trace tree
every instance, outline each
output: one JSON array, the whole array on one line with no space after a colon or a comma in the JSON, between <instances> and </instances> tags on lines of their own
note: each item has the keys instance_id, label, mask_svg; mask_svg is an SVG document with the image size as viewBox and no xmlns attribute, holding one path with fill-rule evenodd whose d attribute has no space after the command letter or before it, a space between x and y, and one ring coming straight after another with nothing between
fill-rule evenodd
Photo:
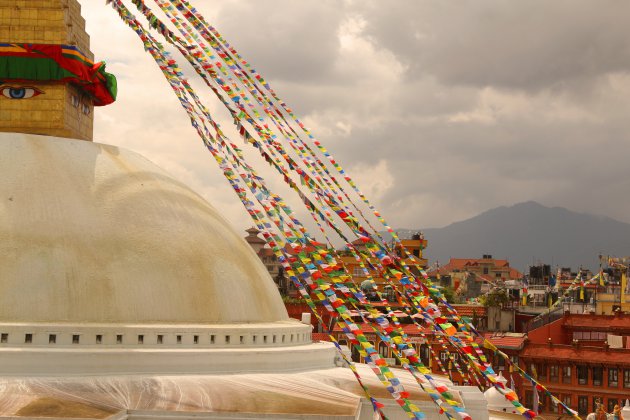
<instances>
[{"instance_id":1,"label":"tree","mask_svg":"<svg viewBox=\"0 0 630 420\"><path fill-rule=\"evenodd\" d=\"M495 288L488 293L480 297L479 298L480 303L487 307L499 307L504 305L509 302L509 297L506 290L504 289Z\"/></svg>"},{"instance_id":2,"label":"tree","mask_svg":"<svg viewBox=\"0 0 630 420\"><path fill-rule=\"evenodd\" d=\"M472 318L471 322L474 327L477 328L478 328L479 324L479 318L477 314L476 310L473 309Z\"/></svg>"},{"instance_id":3,"label":"tree","mask_svg":"<svg viewBox=\"0 0 630 420\"><path fill-rule=\"evenodd\" d=\"M455 293L452 287L443 287L441 291L444 297L447 301L449 303L456 303L455 300Z\"/></svg>"}]
</instances>

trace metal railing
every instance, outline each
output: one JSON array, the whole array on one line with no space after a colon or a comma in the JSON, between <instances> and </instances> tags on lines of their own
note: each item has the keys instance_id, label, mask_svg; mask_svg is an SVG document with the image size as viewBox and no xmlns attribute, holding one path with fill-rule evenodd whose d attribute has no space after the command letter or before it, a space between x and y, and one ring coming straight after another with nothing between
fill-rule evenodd
<instances>
[{"instance_id":1,"label":"metal railing","mask_svg":"<svg viewBox=\"0 0 630 420\"><path fill-rule=\"evenodd\" d=\"M525 327L525 331L528 332L541 327L562 318L564 311L562 307L556 307L550 311L537 316L533 319L528 322Z\"/></svg>"}]
</instances>

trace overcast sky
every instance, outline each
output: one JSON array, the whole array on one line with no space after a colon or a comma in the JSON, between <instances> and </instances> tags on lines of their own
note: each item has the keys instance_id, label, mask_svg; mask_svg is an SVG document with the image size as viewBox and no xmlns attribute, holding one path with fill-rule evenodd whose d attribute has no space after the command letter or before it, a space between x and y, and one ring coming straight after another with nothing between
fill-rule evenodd
<instances>
[{"instance_id":1,"label":"overcast sky","mask_svg":"<svg viewBox=\"0 0 630 420\"><path fill-rule=\"evenodd\" d=\"M630 40L627 19L630 14L630 1L508 1L198 0L191 2L249 60L339 160L394 227L440 227L497 206L533 200L549 206L563 206L575 211L602 214L630 223ZM95 140L138 151L198 191L240 228L250 225L246 213L196 136L177 100L137 38L102 1L83 0L83 10L97 60L105 60L119 81L119 100L114 105L96 110Z\"/></svg>"}]
</instances>

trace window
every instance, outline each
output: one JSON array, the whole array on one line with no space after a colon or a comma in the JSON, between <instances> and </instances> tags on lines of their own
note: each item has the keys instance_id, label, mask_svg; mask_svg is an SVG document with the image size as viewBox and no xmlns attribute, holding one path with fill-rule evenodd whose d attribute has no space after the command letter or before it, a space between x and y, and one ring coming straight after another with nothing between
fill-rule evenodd
<instances>
[{"instance_id":1,"label":"window","mask_svg":"<svg viewBox=\"0 0 630 420\"><path fill-rule=\"evenodd\" d=\"M618 369L616 368L609 368L608 371L608 386L611 387L618 387Z\"/></svg>"},{"instance_id":2,"label":"window","mask_svg":"<svg viewBox=\"0 0 630 420\"><path fill-rule=\"evenodd\" d=\"M609 398L608 401L607 407L608 407L607 411L611 413L613 412L615 405L616 405L618 404L618 400L613 398Z\"/></svg>"},{"instance_id":3,"label":"window","mask_svg":"<svg viewBox=\"0 0 630 420\"><path fill-rule=\"evenodd\" d=\"M588 414L588 397L586 396L578 396L578 405L577 410L578 408L578 413L584 415Z\"/></svg>"},{"instance_id":4,"label":"window","mask_svg":"<svg viewBox=\"0 0 630 420\"><path fill-rule=\"evenodd\" d=\"M355 345L353 344L351 348L351 359L356 362L360 362L361 361L361 357L357 345Z\"/></svg>"},{"instance_id":5,"label":"window","mask_svg":"<svg viewBox=\"0 0 630 420\"><path fill-rule=\"evenodd\" d=\"M80 342L80 335L76 334L75 333L72 337L72 343L75 344L79 344Z\"/></svg>"},{"instance_id":6,"label":"window","mask_svg":"<svg viewBox=\"0 0 630 420\"><path fill-rule=\"evenodd\" d=\"M396 296L395 291L393 287L389 285L386 285L383 290L383 294L386 299L390 301L394 301L396 300Z\"/></svg>"},{"instance_id":7,"label":"window","mask_svg":"<svg viewBox=\"0 0 630 420\"><path fill-rule=\"evenodd\" d=\"M529 365L528 363L528 373L535 378L538 376L536 366L534 363L530 363Z\"/></svg>"},{"instance_id":8,"label":"window","mask_svg":"<svg viewBox=\"0 0 630 420\"><path fill-rule=\"evenodd\" d=\"M571 366L563 366L562 369L562 382L566 384L571 384Z\"/></svg>"},{"instance_id":9,"label":"window","mask_svg":"<svg viewBox=\"0 0 630 420\"><path fill-rule=\"evenodd\" d=\"M550 377L550 381L553 382L558 382L558 366L556 365L550 365L549 369Z\"/></svg>"},{"instance_id":10,"label":"window","mask_svg":"<svg viewBox=\"0 0 630 420\"><path fill-rule=\"evenodd\" d=\"M540 364L537 364L537 369L538 377L542 379L546 379L547 373L546 369L546 365L542 363L538 363Z\"/></svg>"},{"instance_id":11,"label":"window","mask_svg":"<svg viewBox=\"0 0 630 420\"><path fill-rule=\"evenodd\" d=\"M116 336L116 344L122 344L123 340L123 335L119 334L117 335Z\"/></svg>"},{"instance_id":12,"label":"window","mask_svg":"<svg viewBox=\"0 0 630 420\"><path fill-rule=\"evenodd\" d=\"M603 368L601 367L593 367L592 370L593 385L596 386L601 386L603 381Z\"/></svg>"},{"instance_id":13,"label":"window","mask_svg":"<svg viewBox=\"0 0 630 420\"><path fill-rule=\"evenodd\" d=\"M584 340L595 341L606 340L606 333L602 332L588 331L581 331L579 332L574 332L573 335L573 339L578 340Z\"/></svg>"},{"instance_id":14,"label":"window","mask_svg":"<svg viewBox=\"0 0 630 420\"><path fill-rule=\"evenodd\" d=\"M164 336L160 334L161 335L157 335L157 344L163 344L163 342Z\"/></svg>"},{"instance_id":15,"label":"window","mask_svg":"<svg viewBox=\"0 0 630 420\"><path fill-rule=\"evenodd\" d=\"M387 358L389 355L389 350L387 346L384 342L380 342L378 346L379 355L384 358Z\"/></svg>"},{"instance_id":16,"label":"window","mask_svg":"<svg viewBox=\"0 0 630 420\"><path fill-rule=\"evenodd\" d=\"M138 344L143 344L144 342L144 335L138 335Z\"/></svg>"},{"instance_id":17,"label":"window","mask_svg":"<svg viewBox=\"0 0 630 420\"><path fill-rule=\"evenodd\" d=\"M548 399L546 394L542 392L540 392L539 395L539 410L546 409L547 409L548 405Z\"/></svg>"},{"instance_id":18,"label":"window","mask_svg":"<svg viewBox=\"0 0 630 420\"><path fill-rule=\"evenodd\" d=\"M562 397L562 401L566 406L571 407L572 405L572 400L571 395L565 395Z\"/></svg>"},{"instance_id":19,"label":"window","mask_svg":"<svg viewBox=\"0 0 630 420\"><path fill-rule=\"evenodd\" d=\"M448 353L447 351L441 351L440 354L440 360L443 362L447 362L449 360Z\"/></svg>"},{"instance_id":20,"label":"window","mask_svg":"<svg viewBox=\"0 0 630 420\"><path fill-rule=\"evenodd\" d=\"M503 357L499 356L495 357L495 364L498 370L503 371L501 370L505 370L505 360Z\"/></svg>"},{"instance_id":21,"label":"window","mask_svg":"<svg viewBox=\"0 0 630 420\"><path fill-rule=\"evenodd\" d=\"M484 267L483 270L483 274L488 274L489 272L489 271L488 267Z\"/></svg>"},{"instance_id":22,"label":"window","mask_svg":"<svg viewBox=\"0 0 630 420\"><path fill-rule=\"evenodd\" d=\"M586 385L588 382L588 367L586 366L578 366L577 369L578 384L582 385Z\"/></svg>"},{"instance_id":23,"label":"window","mask_svg":"<svg viewBox=\"0 0 630 420\"><path fill-rule=\"evenodd\" d=\"M428 365L430 360L430 349L428 345L424 344L420 346L420 356L423 362L423 364Z\"/></svg>"},{"instance_id":24,"label":"window","mask_svg":"<svg viewBox=\"0 0 630 420\"><path fill-rule=\"evenodd\" d=\"M199 342L199 337L198 335L194 335L193 338L193 344L198 344ZM254 337L254 342L255 340L255 335Z\"/></svg>"},{"instance_id":25,"label":"window","mask_svg":"<svg viewBox=\"0 0 630 420\"><path fill-rule=\"evenodd\" d=\"M56 334L49 334L49 344L55 344L56 342Z\"/></svg>"},{"instance_id":26,"label":"window","mask_svg":"<svg viewBox=\"0 0 630 420\"><path fill-rule=\"evenodd\" d=\"M215 343L215 335L210 335L210 343L213 344ZM266 344L266 336L264 336L264 341Z\"/></svg>"},{"instance_id":27,"label":"window","mask_svg":"<svg viewBox=\"0 0 630 420\"><path fill-rule=\"evenodd\" d=\"M26 334L25 335L25 343L29 344L32 343L33 334L32 333L28 333Z\"/></svg>"},{"instance_id":28,"label":"window","mask_svg":"<svg viewBox=\"0 0 630 420\"><path fill-rule=\"evenodd\" d=\"M624 388L630 388L630 369L624 369Z\"/></svg>"},{"instance_id":29,"label":"window","mask_svg":"<svg viewBox=\"0 0 630 420\"><path fill-rule=\"evenodd\" d=\"M177 334L176 339L177 344L181 344L182 342L182 336ZM226 342L229 343L229 336L226 336Z\"/></svg>"},{"instance_id":30,"label":"window","mask_svg":"<svg viewBox=\"0 0 630 420\"><path fill-rule=\"evenodd\" d=\"M7 343L8 341L8 335L7 333L3 333L1 334L0 335L0 343Z\"/></svg>"},{"instance_id":31,"label":"window","mask_svg":"<svg viewBox=\"0 0 630 420\"><path fill-rule=\"evenodd\" d=\"M99 334L100 335L96 335L96 344L101 344L102 342L103 336Z\"/></svg>"}]
</instances>

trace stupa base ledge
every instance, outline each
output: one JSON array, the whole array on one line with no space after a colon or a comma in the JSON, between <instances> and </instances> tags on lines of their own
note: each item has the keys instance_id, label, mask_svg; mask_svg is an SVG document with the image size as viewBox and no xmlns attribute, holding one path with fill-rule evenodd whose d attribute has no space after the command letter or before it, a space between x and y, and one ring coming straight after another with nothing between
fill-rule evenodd
<instances>
[{"instance_id":1,"label":"stupa base ledge","mask_svg":"<svg viewBox=\"0 0 630 420\"><path fill-rule=\"evenodd\" d=\"M336 350L332 344L319 342L305 345L267 347L221 348L217 349L205 348L168 348L164 349L152 348L52 348L48 347L34 348L17 347L0 349L0 376L98 376L155 374L168 375L191 374L229 374L280 372L296 372L308 370L326 369L335 367Z\"/></svg>"}]
</instances>

